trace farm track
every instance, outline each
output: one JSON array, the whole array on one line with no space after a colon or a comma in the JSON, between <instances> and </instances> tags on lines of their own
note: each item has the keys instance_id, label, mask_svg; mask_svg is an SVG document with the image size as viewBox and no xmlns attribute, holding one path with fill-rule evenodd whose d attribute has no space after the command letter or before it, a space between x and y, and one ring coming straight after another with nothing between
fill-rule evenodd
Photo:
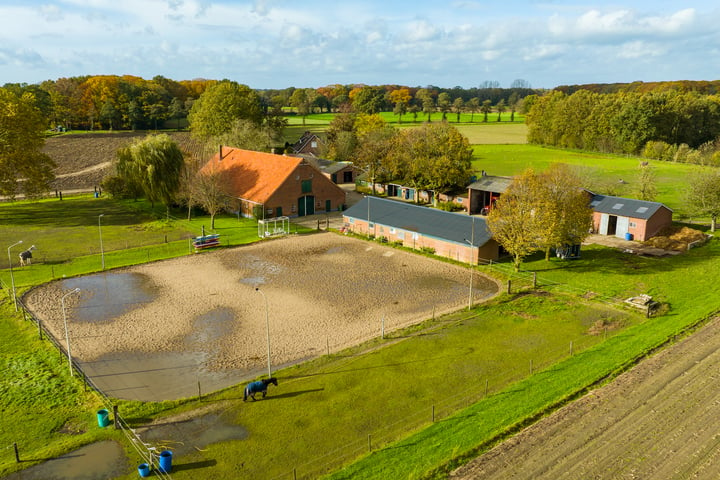
<instances>
[{"instance_id":1,"label":"farm track","mask_svg":"<svg viewBox=\"0 0 720 480\"><path fill-rule=\"evenodd\" d=\"M684 478L715 479L720 468L720 433L716 428L720 407L720 319L716 318L698 332L644 361L609 384L590 393L546 418L449 475L453 479L502 478L567 479Z\"/></svg>"}]
</instances>

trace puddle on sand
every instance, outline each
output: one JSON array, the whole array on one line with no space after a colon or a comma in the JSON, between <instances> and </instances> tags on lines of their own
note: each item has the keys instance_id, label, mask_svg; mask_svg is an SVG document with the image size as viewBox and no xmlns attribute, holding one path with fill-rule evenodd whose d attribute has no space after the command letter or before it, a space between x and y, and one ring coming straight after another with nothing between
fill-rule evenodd
<instances>
[{"instance_id":1,"label":"puddle on sand","mask_svg":"<svg viewBox=\"0 0 720 480\"><path fill-rule=\"evenodd\" d=\"M234 312L231 308L223 307L219 307L195 318L193 322L194 331L185 337L185 344L190 345L194 343L201 343L216 342L232 332L233 321L235 317Z\"/></svg>"},{"instance_id":2,"label":"puddle on sand","mask_svg":"<svg viewBox=\"0 0 720 480\"><path fill-rule=\"evenodd\" d=\"M205 366L209 354L202 352L160 352L152 353L130 352L119 352L105 355L94 361L80 362L81 368L99 389L109 396L122 399L145 401L154 401L173 400L197 396L200 383L200 391L203 395L238 383L244 372L237 370L208 371Z\"/></svg>"},{"instance_id":3,"label":"puddle on sand","mask_svg":"<svg viewBox=\"0 0 720 480\"><path fill-rule=\"evenodd\" d=\"M191 453L196 450L201 450L207 446L214 443L231 440L241 440L248 437L248 430L241 426L229 423L222 414L212 413L196 418L151 426L135 429L144 441L152 444L167 442L162 446L169 448L176 456Z\"/></svg>"},{"instance_id":4,"label":"puddle on sand","mask_svg":"<svg viewBox=\"0 0 720 480\"><path fill-rule=\"evenodd\" d=\"M84 480L107 479L115 478L127 473L130 468L129 462L121 446L116 441L103 441L88 445L62 456L4 477L5 480Z\"/></svg>"},{"instance_id":5,"label":"puddle on sand","mask_svg":"<svg viewBox=\"0 0 720 480\"><path fill-rule=\"evenodd\" d=\"M75 320L83 322L103 322L108 321L142 304L154 300L156 296L156 289L152 287L150 280L144 275L136 273L113 273L105 272L103 273L68 279L62 281L62 289L67 290L78 288L83 292L79 297L79 303L74 315Z\"/></svg>"}]
</instances>

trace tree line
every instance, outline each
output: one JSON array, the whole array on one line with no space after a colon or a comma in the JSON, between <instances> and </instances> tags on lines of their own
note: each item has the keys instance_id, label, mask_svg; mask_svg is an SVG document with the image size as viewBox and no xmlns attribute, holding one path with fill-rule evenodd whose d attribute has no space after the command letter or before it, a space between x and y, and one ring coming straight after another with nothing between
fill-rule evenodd
<instances>
[{"instance_id":1,"label":"tree line","mask_svg":"<svg viewBox=\"0 0 720 480\"><path fill-rule=\"evenodd\" d=\"M34 97L34 103L46 120L48 128L63 130L121 129L126 130L180 127L192 109L192 105L212 85L222 81L201 79L176 81L159 75L147 80L137 76L96 75L63 78L48 80L38 84L12 83L4 84L4 88L18 95L29 93ZM522 99L528 95L536 93L525 80L516 80L510 88L500 88L497 82L485 82L479 87L470 88L410 87L395 85L370 86L366 85L333 85L317 88L255 89L260 110L266 115L285 113L284 108L292 108L293 112L304 116L314 112L334 112L351 110L368 114L399 109L401 117L408 110L412 113L427 112L430 107L445 114L452 111L480 112L483 105L518 108Z\"/></svg>"},{"instance_id":2,"label":"tree line","mask_svg":"<svg viewBox=\"0 0 720 480\"><path fill-rule=\"evenodd\" d=\"M569 95L557 90L541 96L531 96L526 99L527 108L528 142L538 144L597 151L608 153L639 154L645 153L651 158L706 164L720 162L715 144L720 132L720 95L703 95L695 91L658 90L645 93L623 92L603 94L581 89Z\"/></svg>"}]
</instances>

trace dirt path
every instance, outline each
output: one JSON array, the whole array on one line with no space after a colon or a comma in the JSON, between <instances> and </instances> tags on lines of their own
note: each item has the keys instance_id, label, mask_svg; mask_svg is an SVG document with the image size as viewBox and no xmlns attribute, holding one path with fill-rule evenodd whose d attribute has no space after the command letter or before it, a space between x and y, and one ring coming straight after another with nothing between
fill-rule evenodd
<instances>
[{"instance_id":1,"label":"dirt path","mask_svg":"<svg viewBox=\"0 0 720 480\"><path fill-rule=\"evenodd\" d=\"M592 392L529 428L451 474L452 479L504 478L531 479L662 479L679 478L716 479L720 470L720 431L717 427L720 408L720 319L715 319L700 331L643 362L608 385Z\"/></svg>"}]
</instances>

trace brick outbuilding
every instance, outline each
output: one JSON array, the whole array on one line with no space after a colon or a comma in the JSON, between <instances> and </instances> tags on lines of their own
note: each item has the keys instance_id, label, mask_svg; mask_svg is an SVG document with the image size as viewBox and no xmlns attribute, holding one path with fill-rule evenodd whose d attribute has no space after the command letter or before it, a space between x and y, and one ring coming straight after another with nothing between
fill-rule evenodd
<instances>
[{"instance_id":1,"label":"brick outbuilding","mask_svg":"<svg viewBox=\"0 0 720 480\"><path fill-rule=\"evenodd\" d=\"M593 228L596 233L624 238L628 235L633 239L639 241L644 241L658 234L663 228L668 227L672 224L672 210L661 203L604 195L592 195L590 205L593 210Z\"/></svg>"},{"instance_id":2,"label":"brick outbuilding","mask_svg":"<svg viewBox=\"0 0 720 480\"><path fill-rule=\"evenodd\" d=\"M309 215L317 213L343 210L345 203L345 192L303 158L259 152L221 146L213 158L203 167L202 171L217 171L224 172L233 195L238 201L237 207L241 215L248 217L268 218L284 216L293 217Z\"/></svg>"}]
</instances>

